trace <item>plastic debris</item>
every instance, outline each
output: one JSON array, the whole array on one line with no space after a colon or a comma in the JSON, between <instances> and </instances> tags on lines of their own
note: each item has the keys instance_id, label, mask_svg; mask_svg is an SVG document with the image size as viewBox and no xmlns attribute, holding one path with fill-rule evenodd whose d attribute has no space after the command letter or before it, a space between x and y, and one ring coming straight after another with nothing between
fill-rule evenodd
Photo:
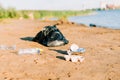
<instances>
[{"instance_id":1,"label":"plastic debris","mask_svg":"<svg viewBox=\"0 0 120 80\"><path fill-rule=\"evenodd\" d=\"M0 45L0 50L15 50L16 49L16 45L9 46L5 45Z\"/></svg>"},{"instance_id":2,"label":"plastic debris","mask_svg":"<svg viewBox=\"0 0 120 80\"><path fill-rule=\"evenodd\" d=\"M72 55L74 52L83 53L85 52L85 49L83 48L79 48L79 46L75 44L72 44L68 50L67 49L67 53L68 55Z\"/></svg>"},{"instance_id":3,"label":"plastic debris","mask_svg":"<svg viewBox=\"0 0 120 80\"><path fill-rule=\"evenodd\" d=\"M19 49L18 54L40 54L43 50L39 48L28 48L24 49Z\"/></svg>"},{"instance_id":4,"label":"plastic debris","mask_svg":"<svg viewBox=\"0 0 120 80\"><path fill-rule=\"evenodd\" d=\"M76 62L80 61L78 62L83 62L85 58L83 56L71 55L65 55L64 57L66 61Z\"/></svg>"}]
</instances>

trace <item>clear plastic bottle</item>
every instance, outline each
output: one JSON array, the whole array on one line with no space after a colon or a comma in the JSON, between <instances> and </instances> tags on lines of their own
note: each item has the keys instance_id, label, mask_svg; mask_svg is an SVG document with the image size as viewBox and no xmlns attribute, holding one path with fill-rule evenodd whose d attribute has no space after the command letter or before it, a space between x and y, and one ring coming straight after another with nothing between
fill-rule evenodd
<instances>
[{"instance_id":1,"label":"clear plastic bottle","mask_svg":"<svg viewBox=\"0 0 120 80\"><path fill-rule=\"evenodd\" d=\"M28 48L24 49L19 49L18 53L19 55L24 54L40 54L43 50L39 48Z\"/></svg>"},{"instance_id":2,"label":"clear plastic bottle","mask_svg":"<svg viewBox=\"0 0 120 80\"><path fill-rule=\"evenodd\" d=\"M16 45L9 46L5 45L0 45L0 50L15 50L16 49Z\"/></svg>"}]
</instances>

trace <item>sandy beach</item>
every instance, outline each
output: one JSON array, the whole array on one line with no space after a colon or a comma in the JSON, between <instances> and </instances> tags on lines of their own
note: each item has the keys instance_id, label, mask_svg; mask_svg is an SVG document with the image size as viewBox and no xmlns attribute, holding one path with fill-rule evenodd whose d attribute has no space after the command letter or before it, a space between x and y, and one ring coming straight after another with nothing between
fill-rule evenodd
<instances>
[{"instance_id":1,"label":"sandy beach","mask_svg":"<svg viewBox=\"0 0 120 80\"><path fill-rule=\"evenodd\" d=\"M0 80L120 80L120 30L115 30L104 28L91 27L87 27L83 25L70 23L66 22L61 23L58 21L50 21L30 20L10 20L12 19L8 20L0 21L0 37L1 37L0 41L0 45L5 45L9 46L16 45L16 50L0 50ZM70 43L63 46L55 47L47 47L40 44L36 42L31 41L31 40L38 32L42 30L44 26L52 25L59 23L59 25L57 26L69 42ZM68 49L73 43L77 44L80 48L85 48L85 50L84 54L78 54L86 59L81 63L82 62L76 62L66 61L63 57ZM17 54L18 50L24 48L40 48L44 50L40 55L36 54L32 55L31 54L25 55L19 55Z\"/></svg>"}]
</instances>

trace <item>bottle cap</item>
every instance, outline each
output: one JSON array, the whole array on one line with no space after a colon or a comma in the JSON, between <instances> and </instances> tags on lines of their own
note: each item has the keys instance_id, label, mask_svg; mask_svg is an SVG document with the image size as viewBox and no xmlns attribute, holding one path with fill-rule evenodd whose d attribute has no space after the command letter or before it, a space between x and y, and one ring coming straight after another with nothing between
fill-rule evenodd
<instances>
[{"instance_id":1,"label":"bottle cap","mask_svg":"<svg viewBox=\"0 0 120 80\"><path fill-rule=\"evenodd\" d=\"M39 53L43 52L43 49L37 48L35 49L38 50L38 54Z\"/></svg>"}]
</instances>

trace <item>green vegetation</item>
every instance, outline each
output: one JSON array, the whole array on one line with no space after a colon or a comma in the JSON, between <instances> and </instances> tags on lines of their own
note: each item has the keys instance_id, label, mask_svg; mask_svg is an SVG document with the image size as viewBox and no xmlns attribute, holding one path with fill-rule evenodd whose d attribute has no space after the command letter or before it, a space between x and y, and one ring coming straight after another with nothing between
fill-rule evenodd
<instances>
[{"instance_id":1,"label":"green vegetation","mask_svg":"<svg viewBox=\"0 0 120 80\"><path fill-rule=\"evenodd\" d=\"M90 14L90 13L94 11L91 10L88 10L84 11L35 11L34 14L35 18L42 18L46 17L51 18L52 17L56 17L60 19L61 18L66 18L70 16L84 15Z\"/></svg>"},{"instance_id":2,"label":"green vegetation","mask_svg":"<svg viewBox=\"0 0 120 80\"><path fill-rule=\"evenodd\" d=\"M32 17L37 19L42 18L54 18L52 17L56 18L55 17L59 19L65 18L63 19L65 19L70 16L84 15L91 14L89 13L93 12L93 10L79 11L52 11L38 10L17 10L13 8L4 9L3 7L0 7L0 19L9 18L28 18Z\"/></svg>"}]
</instances>

